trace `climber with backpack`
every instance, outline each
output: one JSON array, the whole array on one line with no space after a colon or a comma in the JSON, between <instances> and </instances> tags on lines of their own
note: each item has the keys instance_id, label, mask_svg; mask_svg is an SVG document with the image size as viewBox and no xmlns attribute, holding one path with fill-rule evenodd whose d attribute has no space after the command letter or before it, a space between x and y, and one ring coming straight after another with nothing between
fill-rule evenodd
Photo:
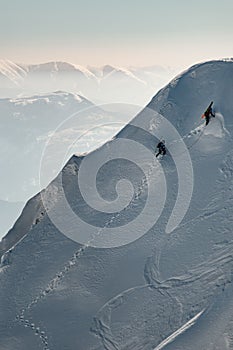
<instances>
[{"instance_id":1,"label":"climber with backpack","mask_svg":"<svg viewBox=\"0 0 233 350\"><path fill-rule=\"evenodd\" d=\"M212 100L210 104L202 116L203 120L205 117L206 123L205 125L207 126L209 123L211 117L215 117L215 114L213 113L212 104L213 106L213 102Z\"/></svg>"},{"instance_id":2,"label":"climber with backpack","mask_svg":"<svg viewBox=\"0 0 233 350\"><path fill-rule=\"evenodd\" d=\"M157 146L158 150L158 154L157 152L156 157L158 157L160 155L166 155L166 153L165 140L161 140L158 144Z\"/></svg>"}]
</instances>

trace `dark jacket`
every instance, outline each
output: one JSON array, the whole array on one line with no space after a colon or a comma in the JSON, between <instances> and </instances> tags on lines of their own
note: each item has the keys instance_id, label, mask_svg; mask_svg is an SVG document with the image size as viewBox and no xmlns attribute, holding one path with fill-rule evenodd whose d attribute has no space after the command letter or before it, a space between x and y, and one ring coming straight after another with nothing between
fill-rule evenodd
<instances>
[{"instance_id":1,"label":"dark jacket","mask_svg":"<svg viewBox=\"0 0 233 350\"><path fill-rule=\"evenodd\" d=\"M165 149L165 144L161 141L160 141L157 146L158 149L161 150L165 150L166 148Z\"/></svg>"},{"instance_id":2,"label":"dark jacket","mask_svg":"<svg viewBox=\"0 0 233 350\"><path fill-rule=\"evenodd\" d=\"M207 118L211 116L214 117L215 115L214 116L212 108L213 102L211 102L211 103L206 110L204 114Z\"/></svg>"}]
</instances>

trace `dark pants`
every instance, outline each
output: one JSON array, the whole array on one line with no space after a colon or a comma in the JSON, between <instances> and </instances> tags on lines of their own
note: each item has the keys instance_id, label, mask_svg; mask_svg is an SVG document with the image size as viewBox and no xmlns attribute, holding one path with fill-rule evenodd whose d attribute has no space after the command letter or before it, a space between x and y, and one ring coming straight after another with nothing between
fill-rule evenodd
<instances>
[{"instance_id":1,"label":"dark pants","mask_svg":"<svg viewBox=\"0 0 233 350\"><path fill-rule=\"evenodd\" d=\"M206 118L206 125L205 123L206 127L208 125L210 120L210 116L206 116L205 120Z\"/></svg>"},{"instance_id":2,"label":"dark pants","mask_svg":"<svg viewBox=\"0 0 233 350\"><path fill-rule=\"evenodd\" d=\"M166 153L166 149L159 149L158 154L157 152L156 156L157 158L160 154L165 155Z\"/></svg>"},{"instance_id":3,"label":"dark pants","mask_svg":"<svg viewBox=\"0 0 233 350\"><path fill-rule=\"evenodd\" d=\"M209 123L211 117L215 117L215 115L211 113L210 115L206 115L205 117L206 121L206 125L205 123L206 127Z\"/></svg>"}]
</instances>

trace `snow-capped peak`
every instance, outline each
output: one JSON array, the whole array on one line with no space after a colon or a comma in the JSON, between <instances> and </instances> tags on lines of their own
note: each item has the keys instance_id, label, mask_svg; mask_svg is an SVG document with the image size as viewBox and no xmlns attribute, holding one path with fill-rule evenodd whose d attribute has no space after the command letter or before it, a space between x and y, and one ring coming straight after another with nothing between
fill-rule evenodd
<instances>
[{"instance_id":1,"label":"snow-capped peak","mask_svg":"<svg viewBox=\"0 0 233 350\"><path fill-rule=\"evenodd\" d=\"M9 79L14 83L17 85L22 82L27 75L27 71L20 66L8 60L5 60L1 59L0 62L0 73Z\"/></svg>"},{"instance_id":2,"label":"snow-capped peak","mask_svg":"<svg viewBox=\"0 0 233 350\"><path fill-rule=\"evenodd\" d=\"M233 189L233 86L232 82L233 62L229 60L204 63L193 67L181 75L177 83L169 84L156 95L148 106L144 109L112 140L100 148L84 157L72 157L55 180L43 191L28 203L17 223L1 244L3 254L0 275L0 302L1 346L5 349L76 349L151 349L172 348L174 340L174 349L195 349L201 350L230 349L233 337L233 292L233 257L232 253L233 239L232 225ZM211 101L214 101L215 116L207 127L200 117ZM167 155L160 161L154 156L157 144L162 137L166 138ZM165 231L172 216L174 225L171 231ZM131 241L126 240L129 234Z\"/></svg>"},{"instance_id":3,"label":"snow-capped peak","mask_svg":"<svg viewBox=\"0 0 233 350\"><path fill-rule=\"evenodd\" d=\"M69 62L55 61L50 61L52 62L48 62L36 65L32 65L28 66L29 71L44 72L49 72L47 71L54 72L58 72L56 73L63 72L78 72L82 74L87 78L95 78L94 74L91 72L86 68L80 65L68 63Z\"/></svg>"}]
</instances>

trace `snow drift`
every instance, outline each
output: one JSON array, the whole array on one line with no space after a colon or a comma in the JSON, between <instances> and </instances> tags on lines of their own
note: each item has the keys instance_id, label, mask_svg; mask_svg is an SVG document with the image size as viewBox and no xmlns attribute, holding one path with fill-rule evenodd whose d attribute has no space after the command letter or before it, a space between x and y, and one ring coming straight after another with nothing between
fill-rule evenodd
<instances>
[{"instance_id":1,"label":"snow drift","mask_svg":"<svg viewBox=\"0 0 233 350\"><path fill-rule=\"evenodd\" d=\"M233 60L209 62L194 66L175 79L155 96L147 107L110 142L85 157L73 156L55 180L40 194L29 202L15 226L1 244L2 255L0 278L0 341L1 349L39 349L47 350L68 349L91 350L114 349L204 349L208 350L233 349L232 272L233 265L232 197L233 181L233 99ZM176 205L181 187L185 201L178 203L185 218L166 233L166 228ZM167 140L168 155L159 162L154 157L156 142L161 136ZM213 99L216 116L205 129L202 125L201 114ZM168 128L161 128L161 116L176 129L180 137L173 136ZM191 159L192 171L181 165L185 156L184 147ZM86 161L89 170L83 180L82 166ZM190 204L185 209L187 193L192 195ZM123 231L126 235L122 238L122 246L117 240ZM72 209L72 215L65 210L64 203ZM123 241L131 233L131 243ZM116 241L111 241L112 237L108 232L114 232ZM147 227L148 222L154 223L151 227ZM76 217L81 220L77 226Z\"/></svg>"}]
</instances>

